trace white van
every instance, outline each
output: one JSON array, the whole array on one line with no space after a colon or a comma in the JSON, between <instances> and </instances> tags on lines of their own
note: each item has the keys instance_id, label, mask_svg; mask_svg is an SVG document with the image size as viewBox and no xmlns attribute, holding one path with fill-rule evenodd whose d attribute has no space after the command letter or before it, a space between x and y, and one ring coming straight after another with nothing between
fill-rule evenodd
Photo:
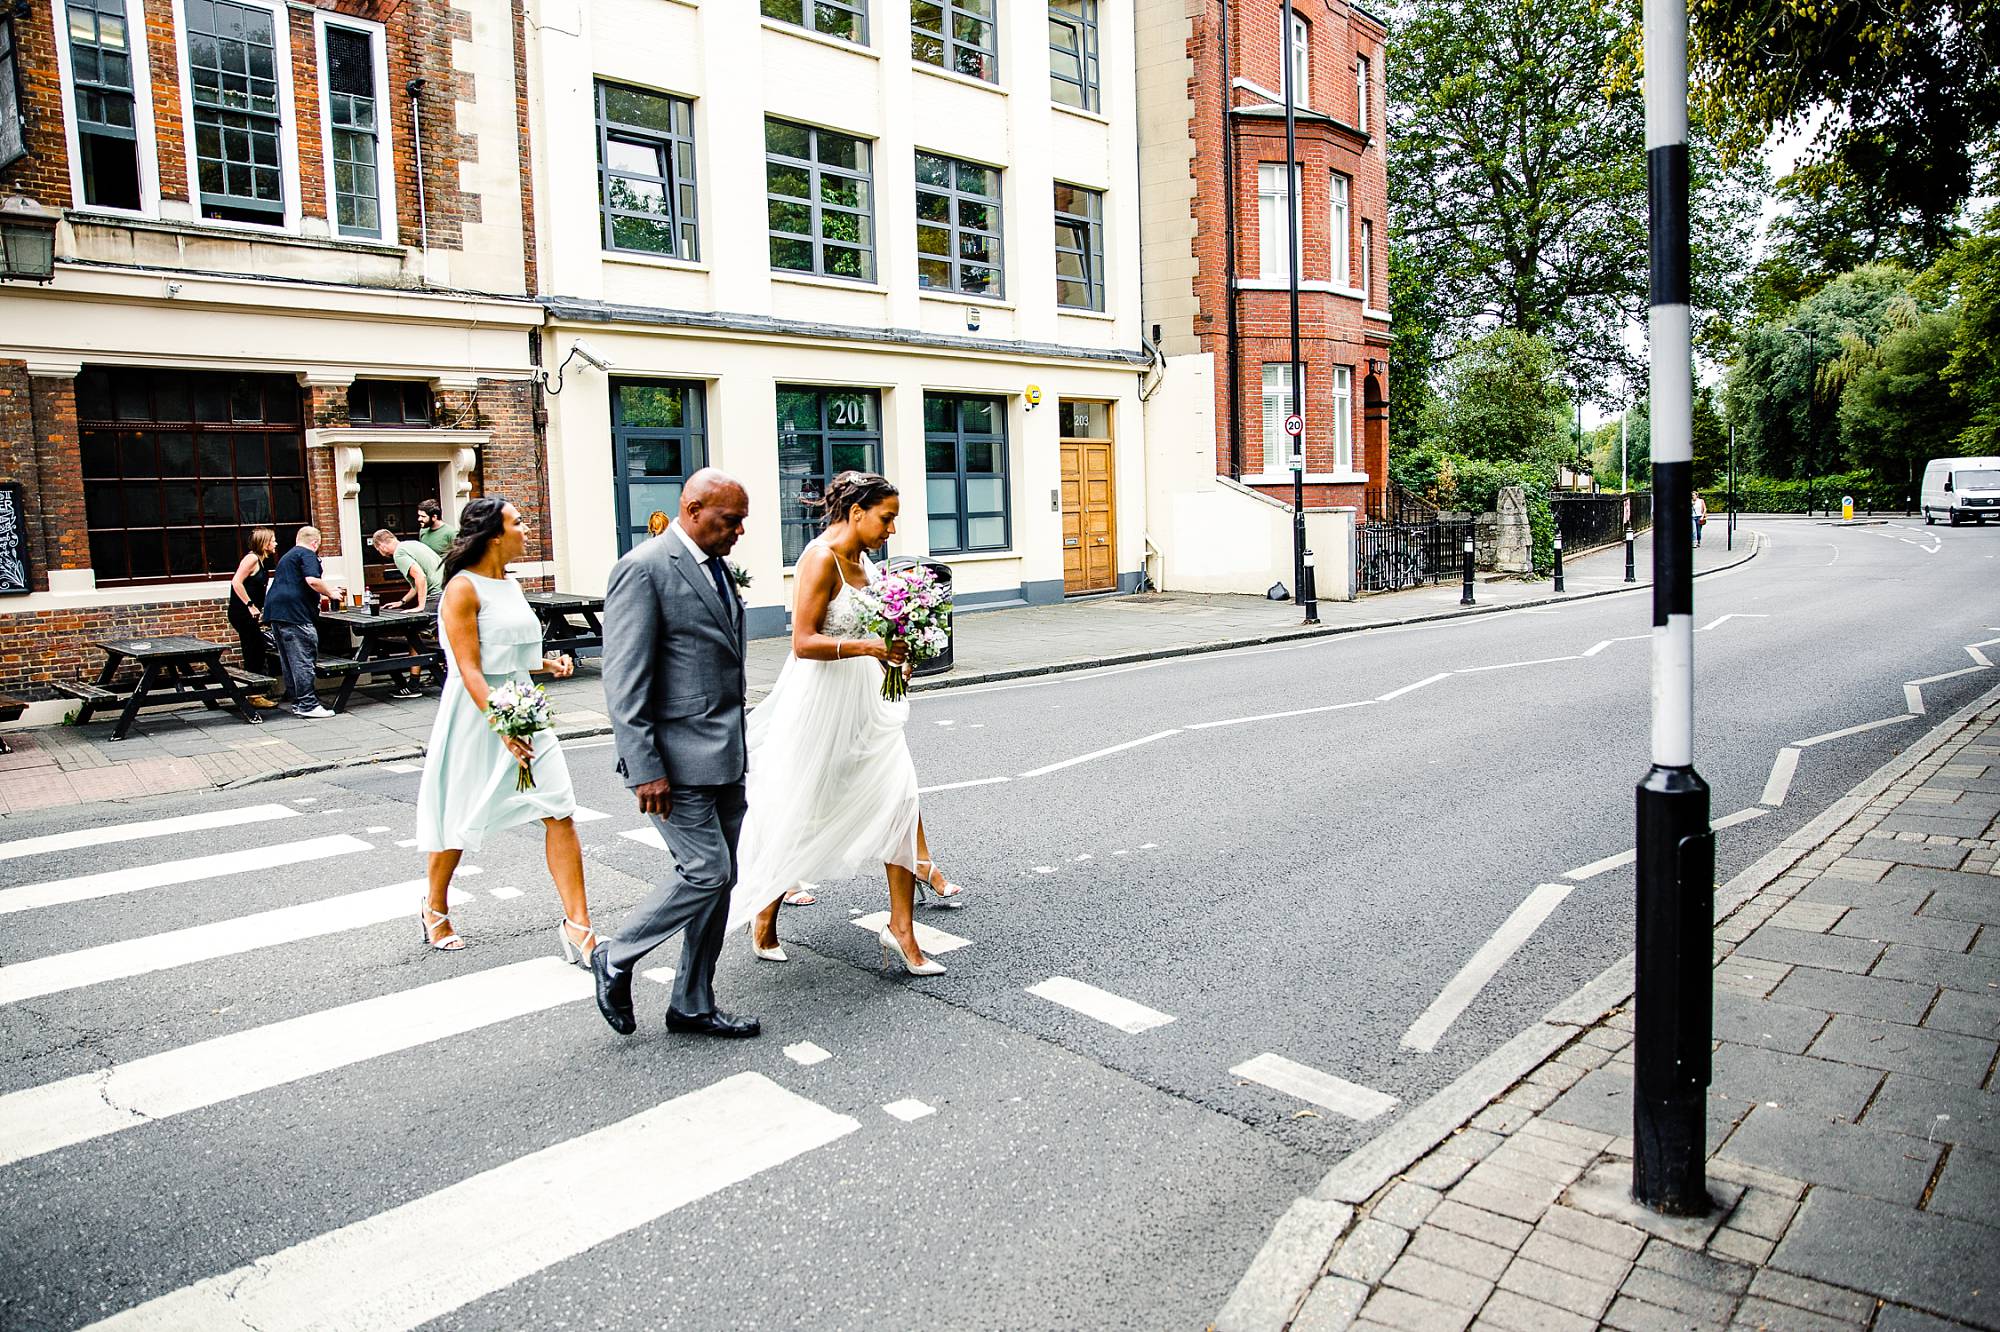
<instances>
[{"instance_id":1,"label":"white van","mask_svg":"<svg viewBox=\"0 0 2000 1332\"><path fill-rule=\"evenodd\" d=\"M1922 483L1920 502L1925 522L1930 525L1941 515L1954 527L1964 520L1973 520L1983 524L1989 516L2000 521L2000 457L1959 457L1934 459L1927 464Z\"/></svg>"}]
</instances>

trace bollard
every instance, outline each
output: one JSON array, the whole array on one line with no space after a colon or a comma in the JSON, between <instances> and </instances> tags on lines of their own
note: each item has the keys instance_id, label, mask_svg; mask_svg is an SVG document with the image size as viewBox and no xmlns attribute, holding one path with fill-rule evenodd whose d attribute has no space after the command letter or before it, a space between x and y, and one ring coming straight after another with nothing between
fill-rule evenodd
<instances>
[{"instance_id":1,"label":"bollard","mask_svg":"<svg viewBox=\"0 0 2000 1332\"><path fill-rule=\"evenodd\" d=\"M1559 594L1564 592L1565 588L1562 553L1563 549L1561 533L1557 532L1554 537L1553 543L1554 555L1554 591Z\"/></svg>"},{"instance_id":2,"label":"bollard","mask_svg":"<svg viewBox=\"0 0 2000 1332\"><path fill-rule=\"evenodd\" d=\"M1463 585L1460 605L1465 606L1475 605L1474 590L1474 540L1469 534L1463 543Z\"/></svg>"},{"instance_id":3,"label":"bollard","mask_svg":"<svg viewBox=\"0 0 2000 1332\"><path fill-rule=\"evenodd\" d=\"M1625 569L1624 580L1627 584L1636 581L1634 557L1634 536L1632 530L1628 527L1625 532Z\"/></svg>"},{"instance_id":4,"label":"bollard","mask_svg":"<svg viewBox=\"0 0 2000 1332\"><path fill-rule=\"evenodd\" d=\"M1320 624L1317 607L1315 562L1313 550L1308 548L1303 551L1301 589L1304 608L1304 618L1302 623L1306 625L1315 625Z\"/></svg>"}]
</instances>

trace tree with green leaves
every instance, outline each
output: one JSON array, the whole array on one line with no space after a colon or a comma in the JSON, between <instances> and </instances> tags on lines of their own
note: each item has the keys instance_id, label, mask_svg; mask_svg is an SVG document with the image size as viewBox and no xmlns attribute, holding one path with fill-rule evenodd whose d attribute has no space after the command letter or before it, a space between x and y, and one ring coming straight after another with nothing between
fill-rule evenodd
<instances>
[{"instance_id":1,"label":"tree with green leaves","mask_svg":"<svg viewBox=\"0 0 2000 1332\"><path fill-rule=\"evenodd\" d=\"M2000 454L2000 208L1989 210L1979 231L1961 240L1921 277L1915 287L1919 296L1949 301L1957 319L1950 354L1939 373L1943 386L1965 411L1965 424L1955 441L1954 452L1965 454Z\"/></svg>"},{"instance_id":2,"label":"tree with green leaves","mask_svg":"<svg viewBox=\"0 0 2000 1332\"><path fill-rule=\"evenodd\" d=\"M1873 263L1893 263L1917 272L1926 268L1943 252L1930 227L1916 207L1888 207L1837 169L1810 177L1792 174L1776 183L1774 195L1787 210L1774 219L1766 238L1764 253L1752 276L1751 306L1754 318L1767 321L1784 317L1794 305L1814 294L1840 274ZM1956 240L1956 229L1948 229L1944 241Z\"/></svg>"}]
</instances>

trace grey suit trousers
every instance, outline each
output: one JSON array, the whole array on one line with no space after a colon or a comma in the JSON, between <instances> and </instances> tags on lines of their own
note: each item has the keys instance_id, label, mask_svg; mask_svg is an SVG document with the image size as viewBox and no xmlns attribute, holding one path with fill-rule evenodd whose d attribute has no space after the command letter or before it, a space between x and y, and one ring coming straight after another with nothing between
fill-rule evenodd
<instances>
[{"instance_id":1,"label":"grey suit trousers","mask_svg":"<svg viewBox=\"0 0 2000 1332\"><path fill-rule=\"evenodd\" d=\"M673 858L673 874L627 915L608 947L608 960L615 969L632 970L647 954L678 932L683 934L682 960L675 979L672 1006L677 1013L696 1016L714 1012L713 973L722 947L731 891L737 881L737 845L748 804L743 783L718 786L680 786L673 788L668 816L651 815Z\"/></svg>"}]
</instances>

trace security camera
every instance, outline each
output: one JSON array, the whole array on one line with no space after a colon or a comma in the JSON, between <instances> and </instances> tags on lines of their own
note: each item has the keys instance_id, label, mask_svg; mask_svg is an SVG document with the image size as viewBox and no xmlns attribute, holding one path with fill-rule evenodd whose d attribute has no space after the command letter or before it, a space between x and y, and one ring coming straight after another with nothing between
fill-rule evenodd
<instances>
[{"instance_id":1,"label":"security camera","mask_svg":"<svg viewBox=\"0 0 2000 1332\"><path fill-rule=\"evenodd\" d=\"M597 353L583 339L576 339L571 346L572 354L579 356L601 372L608 372L613 364L609 359Z\"/></svg>"}]
</instances>

